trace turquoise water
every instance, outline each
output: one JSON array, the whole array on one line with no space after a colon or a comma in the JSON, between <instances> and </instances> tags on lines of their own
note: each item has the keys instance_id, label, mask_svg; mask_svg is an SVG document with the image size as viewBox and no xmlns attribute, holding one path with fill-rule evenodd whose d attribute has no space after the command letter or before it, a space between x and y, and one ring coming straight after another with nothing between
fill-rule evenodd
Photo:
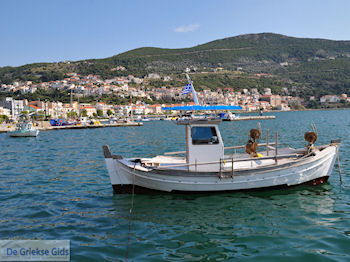
<instances>
[{"instance_id":1,"label":"turquoise water","mask_svg":"<svg viewBox=\"0 0 350 262\"><path fill-rule=\"evenodd\" d=\"M140 156L160 154L167 151L184 150L184 129L168 121L148 122L142 127L127 127L79 130L66 130L41 132L37 138L10 138L5 134L0 134L0 239L71 239L72 261L282 261L350 261L350 180L348 176L350 169L349 142L350 110L322 111L276 113L276 120L261 121L263 130L279 131L280 140L292 146L304 146L303 135L313 121L316 125L320 136L317 144L328 143L331 139L340 138L344 141L341 148L341 159L343 171L343 182L341 186L336 167L328 184L316 187L303 187L265 192L194 195L135 195L131 221L129 215L131 195L113 195L101 150L102 145L109 144L113 153L129 156ZM256 127L257 121L225 122L220 125L226 145L246 143L248 129Z\"/></svg>"}]
</instances>

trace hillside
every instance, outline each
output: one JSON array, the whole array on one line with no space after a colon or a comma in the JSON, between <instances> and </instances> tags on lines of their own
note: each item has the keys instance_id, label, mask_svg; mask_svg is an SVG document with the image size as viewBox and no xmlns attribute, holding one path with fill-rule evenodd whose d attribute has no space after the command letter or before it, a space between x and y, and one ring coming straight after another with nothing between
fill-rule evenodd
<instances>
[{"instance_id":1,"label":"hillside","mask_svg":"<svg viewBox=\"0 0 350 262\"><path fill-rule=\"evenodd\" d=\"M190 48L176 49L168 49L148 47L139 48L104 59L94 59L72 62L31 64L19 67L6 67L0 68L0 83L7 83L18 80L48 81L62 78L65 73L73 71L83 74L98 74L105 78L131 74L141 77L149 73L176 74L182 73L186 67L197 68L197 71L210 71L218 67L231 71L239 69L248 76L257 73L270 73L278 80L305 87L301 90L306 94L313 94L315 91L320 94L327 93L337 93L350 92L350 41L336 41L321 39L297 38L269 33L244 35L217 40ZM128 71L118 71L113 69L118 66L125 66Z\"/></svg>"}]
</instances>

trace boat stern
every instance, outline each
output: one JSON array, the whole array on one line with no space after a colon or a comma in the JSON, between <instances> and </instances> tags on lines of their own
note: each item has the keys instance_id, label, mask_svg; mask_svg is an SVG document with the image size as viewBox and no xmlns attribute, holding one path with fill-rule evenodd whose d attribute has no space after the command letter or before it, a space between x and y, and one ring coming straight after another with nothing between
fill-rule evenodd
<instances>
[{"instance_id":1,"label":"boat stern","mask_svg":"<svg viewBox=\"0 0 350 262\"><path fill-rule=\"evenodd\" d=\"M122 167L124 165L119 161L123 160L123 157L119 155L112 155L108 145L105 145L102 147L106 165L110 179L110 181L114 190L114 193L118 193L120 192L115 192L116 190L114 189L133 184L127 172L124 171Z\"/></svg>"}]
</instances>

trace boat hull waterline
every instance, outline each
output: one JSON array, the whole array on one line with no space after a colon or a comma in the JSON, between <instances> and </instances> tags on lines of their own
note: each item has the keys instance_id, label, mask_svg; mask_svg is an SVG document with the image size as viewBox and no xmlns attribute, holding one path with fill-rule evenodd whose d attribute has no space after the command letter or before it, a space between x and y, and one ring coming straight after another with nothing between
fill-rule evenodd
<instances>
[{"instance_id":1,"label":"boat hull waterline","mask_svg":"<svg viewBox=\"0 0 350 262\"><path fill-rule=\"evenodd\" d=\"M39 130L31 130L29 131L13 131L9 133L9 136L12 137L34 137L38 136L39 132Z\"/></svg>"},{"instance_id":2,"label":"boat hull waterline","mask_svg":"<svg viewBox=\"0 0 350 262\"><path fill-rule=\"evenodd\" d=\"M234 191L288 187L305 184L317 185L326 182L332 171L338 152L339 144L332 144L319 151L312 156L287 164L278 164L267 167L242 170L219 172L188 172L183 170L169 169L158 169L150 170L132 162L127 159L118 159L110 154L105 154L105 160L112 185L116 194L121 193L129 193L133 190L147 189L156 191L173 192L205 192Z\"/></svg>"}]
</instances>

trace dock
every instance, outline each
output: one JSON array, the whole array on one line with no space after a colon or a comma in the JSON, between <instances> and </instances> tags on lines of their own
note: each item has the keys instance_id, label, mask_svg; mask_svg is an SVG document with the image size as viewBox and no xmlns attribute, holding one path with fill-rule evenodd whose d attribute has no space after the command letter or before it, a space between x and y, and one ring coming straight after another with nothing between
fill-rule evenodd
<instances>
[{"instance_id":1,"label":"dock","mask_svg":"<svg viewBox=\"0 0 350 262\"><path fill-rule=\"evenodd\" d=\"M68 129L87 129L98 128L117 127L138 126L143 126L143 122L126 122L124 123L105 124L87 125L76 125L56 126L50 126L49 124L45 123L39 123L39 125L35 127L37 129L41 131L61 130ZM15 126L11 125L0 125L0 133L4 133L8 132L13 131L15 130Z\"/></svg>"},{"instance_id":2,"label":"dock","mask_svg":"<svg viewBox=\"0 0 350 262\"><path fill-rule=\"evenodd\" d=\"M228 121L236 121L253 120L263 120L274 119L277 117L275 116L270 115L268 116L242 116L235 118L231 120Z\"/></svg>"}]
</instances>

